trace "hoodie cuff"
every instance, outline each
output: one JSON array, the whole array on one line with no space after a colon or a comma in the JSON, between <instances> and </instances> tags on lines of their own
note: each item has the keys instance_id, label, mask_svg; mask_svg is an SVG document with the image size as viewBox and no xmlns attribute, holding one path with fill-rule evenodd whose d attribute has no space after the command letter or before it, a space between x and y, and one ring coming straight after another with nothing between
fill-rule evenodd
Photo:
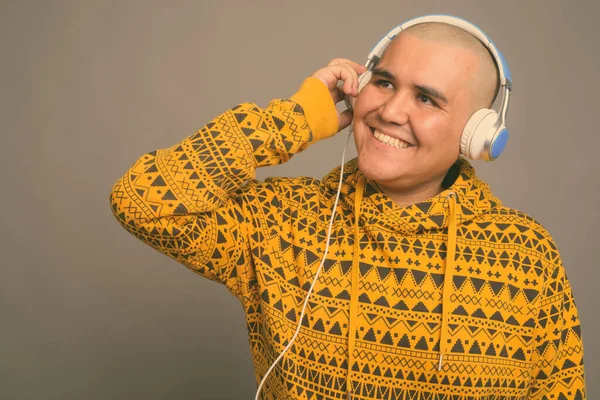
<instances>
[{"instance_id":1,"label":"hoodie cuff","mask_svg":"<svg viewBox=\"0 0 600 400\"><path fill-rule=\"evenodd\" d=\"M329 137L337 133L339 126L338 113L335 105L327 87L319 78L309 77L303 82L300 88L290 99L298 104L303 108L308 124L312 131L314 140L315 141Z\"/></svg>"}]
</instances>

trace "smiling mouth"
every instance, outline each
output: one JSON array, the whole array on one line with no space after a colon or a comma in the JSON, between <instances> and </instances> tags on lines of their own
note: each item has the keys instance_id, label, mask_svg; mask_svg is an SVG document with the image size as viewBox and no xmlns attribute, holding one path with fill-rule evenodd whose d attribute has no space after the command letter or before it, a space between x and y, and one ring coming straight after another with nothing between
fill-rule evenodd
<instances>
[{"instance_id":1,"label":"smiling mouth","mask_svg":"<svg viewBox=\"0 0 600 400\"><path fill-rule=\"evenodd\" d=\"M402 149L409 148L414 146L400 139L392 137L381 132L371 127L371 132L372 132L376 140L391 147Z\"/></svg>"}]
</instances>

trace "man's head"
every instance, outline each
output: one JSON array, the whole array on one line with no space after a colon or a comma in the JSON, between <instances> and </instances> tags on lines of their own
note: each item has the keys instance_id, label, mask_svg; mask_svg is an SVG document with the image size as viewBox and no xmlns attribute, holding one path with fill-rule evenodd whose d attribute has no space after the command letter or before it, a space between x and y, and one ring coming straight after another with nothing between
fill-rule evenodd
<instances>
[{"instance_id":1,"label":"man's head","mask_svg":"<svg viewBox=\"0 0 600 400\"><path fill-rule=\"evenodd\" d=\"M412 26L401 33L388 46L374 71L370 81L359 94L354 109L354 132L360 170L369 178L375 180L385 192L400 203L407 199L422 200L439 193L441 183L447 171L459 156L460 137L467 120L477 109L490 107L498 91L499 83L497 68L491 55L479 40L459 28L444 23L426 23ZM396 139L401 139L410 144L405 148Z\"/></svg>"}]
</instances>

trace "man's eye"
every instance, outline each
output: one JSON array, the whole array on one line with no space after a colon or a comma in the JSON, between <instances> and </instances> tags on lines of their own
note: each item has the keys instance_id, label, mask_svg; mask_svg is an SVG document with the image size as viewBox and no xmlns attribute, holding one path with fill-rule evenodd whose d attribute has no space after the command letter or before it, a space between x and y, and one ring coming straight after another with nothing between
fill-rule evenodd
<instances>
[{"instance_id":1,"label":"man's eye","mask_svg":"<svg viewBox=\"0 0 600 400\"><path fill-rule=\"evenodd\" d=\"M436 106L436 104L432 99L427 96L422 94L418 94L417 97L418 100L425 104L430 104Z\"/></svg>"},{"instance_id":2,"label":"man's eye","mask_svg":"<svg viewBox=\"0 0 600 400\"><path fill-rule=\"evenodd\" d=\"M383 79L379 79L375 81L375 85L379 87L385 87L383 88L390 87L392 86L391 82Z\"/></svg>"}]
</instances>

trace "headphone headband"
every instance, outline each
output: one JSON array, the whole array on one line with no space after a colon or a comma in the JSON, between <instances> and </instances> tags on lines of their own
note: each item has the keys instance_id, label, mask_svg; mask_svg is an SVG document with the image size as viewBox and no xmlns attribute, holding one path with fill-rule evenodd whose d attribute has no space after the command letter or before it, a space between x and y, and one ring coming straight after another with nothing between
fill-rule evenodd
<instances>
[{"instance_id":1,"label":"headphone headband","mask_svg":"<svg viewBox=\"0 0 600 400\"><path fill-rule=\"evenodd\" d=\"M373 49L369 55L369 59L374 58L378 61L389 44L400 32L410 27L418 24L432 22L445 23L454 26L463 30L475 37L482 42L490 52L494 58L499 71L501 86L507 87L510 91L512 87L512 78L511 73L505 58L493 42L479 27L472 23L461 18L449 15L425 15L427 16L416 17L405 22L388 32Z\"/></svg>"}]
</instances>

